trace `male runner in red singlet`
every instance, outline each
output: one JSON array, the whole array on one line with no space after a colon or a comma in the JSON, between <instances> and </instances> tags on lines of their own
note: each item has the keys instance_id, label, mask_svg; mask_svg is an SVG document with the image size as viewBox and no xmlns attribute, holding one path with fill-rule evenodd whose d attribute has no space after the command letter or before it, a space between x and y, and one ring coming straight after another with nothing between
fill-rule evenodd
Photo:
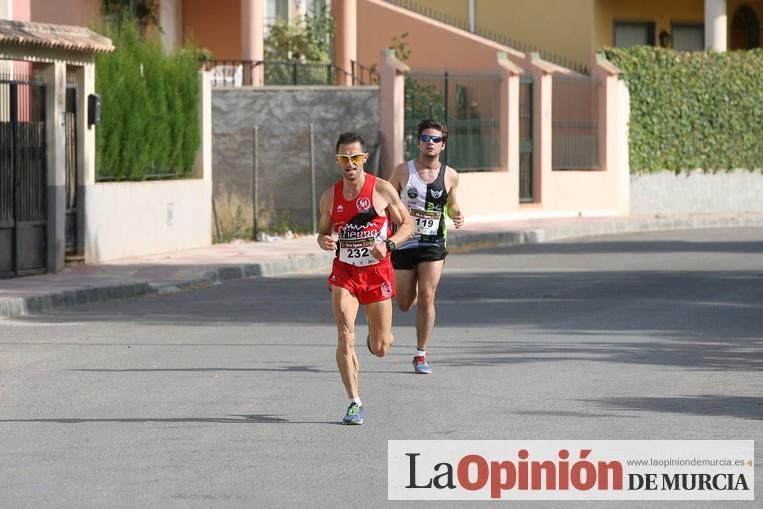
<instances>
[{"instance_id":1,"label":"male runner in red singlet","mask_svg":"<svg viewBox=\"0 0 763 509\"><path fill-rule=\"evenodd\" d=\"M348 132L340 135L336 144L337 162L342 171L342 178L322 195L320 203L321 216L317 241L323 250L337 250L328 282L331 293L332 309L338 332L336 360L350 403L342 422L346 424L363 424L365 411L358 390L359 363L355 350L355 323L359 306L365 306L369 327L368 347L375 356L384 357L394 340L392 333L392 308L391 299L395 294L394 273L390 260L390 252L394 250L397 243L407 240L414 230L411 219L396 190L387 182L365 172L364 165L368 158L363 139L356 133ZM390 220L397 224L397 231L391 236Z\"/></svg>"}]
</instances>

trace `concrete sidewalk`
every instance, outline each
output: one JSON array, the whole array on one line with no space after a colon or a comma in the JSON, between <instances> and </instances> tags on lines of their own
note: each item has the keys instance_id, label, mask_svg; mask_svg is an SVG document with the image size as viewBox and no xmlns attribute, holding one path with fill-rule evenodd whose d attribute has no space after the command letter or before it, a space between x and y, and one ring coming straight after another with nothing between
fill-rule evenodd
<instances>
[{"instance_id":1,"label":"concrete sidewalk","mask_svg":"<svg viewBox=\"0 0 763 509\"><path fill-rule=\"evenodd\" d=\"M333 255L318 248L313 235L303 237L267 242L248 242L214 245L209 247L145 257L125 259L105 264L72 266L59 273L0 280L0 318L15 317L68 305L127 298L147 294L165 294L217 284L226 280L322 270L328 271ZM661 217L648 216L558 218L468 222L464 230L450 230L448 244L453 252L485 248L530 243L548 242L560 239L639 231L747 226L763 226L763 212L731 215L700 215Z\"/></svg>"}]
</instances>

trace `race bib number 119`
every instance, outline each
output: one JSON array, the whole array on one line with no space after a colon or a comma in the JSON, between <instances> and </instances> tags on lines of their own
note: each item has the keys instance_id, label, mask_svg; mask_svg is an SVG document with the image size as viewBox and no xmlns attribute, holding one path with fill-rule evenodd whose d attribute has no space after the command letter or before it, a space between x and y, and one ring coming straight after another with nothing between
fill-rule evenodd
<instances>
[{"instance_id":1,"label":"race bib number 119","mask_svg":"<svg viewBox=\"0 0 763 509\"><path fill-rule=\"evenodd\" d=\"M437 235L441 216L441 211L426 211L419 209L411 208L410 213L415 225L415 234L420 235Z\"/></svg>"}]
</instances>

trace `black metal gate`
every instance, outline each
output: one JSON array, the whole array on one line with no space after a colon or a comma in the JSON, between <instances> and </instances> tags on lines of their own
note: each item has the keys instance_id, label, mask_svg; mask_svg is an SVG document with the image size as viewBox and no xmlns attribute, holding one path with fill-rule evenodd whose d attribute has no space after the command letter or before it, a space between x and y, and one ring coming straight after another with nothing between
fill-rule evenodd
<instances>
[{"instance_id":1,"label":"black metal gate","mask_svg":"<svg viewBox=\"0 0 763 509\"><path fill-rule=\"evenodd\" d=\"M535 196L534 192L533 133L533 77L525 76L520 77L520 97L519 101L520 161L519 177L520 181L520 203L534 202Z\"/></svg>"},{"instance_id":2,"label":"black metal gate","mask_svg":"<svg viewBox=\"0 0 763 509\"><path fill-rule=\"evenodd\" d=\"M47 198L47 170L45 110L46 86L42 81L17 77L0 76L0 277L10 277L45 272L47 265L47 224L46 220Z\"/></svg>"},{"instance_id":3,"label":"black metal gate","mask_svg":"<svg viewBox=\"0 0 763 509\"><path fill-rule=\"evenodd\" d=\"M405 159L412 159L418 157L418 140L416 136L416 125L425 118L435 118L448 124L449 134L447 146L440 160L462 172L493 170L500 167L500 95L501 77L495 73L452 73L446 71L442 73L408 73L405 82L405 130L404 137Z\"/></svg>"},{"instance_id":4,"label":"black metal gate","mask_svg":"<svg viewBox=\"0 0 763 509\"><path fill-rule=\"evenodd\" d=\"M66 179L65 183L66 195L65 234L65 253L67 260L77 259L83 255L78 235L78 210L80 206L77 190L79 186L77 175L77 90L75 84L68 84L66 91L65 126L65 161Z\"/></svg>"}]
</instances>

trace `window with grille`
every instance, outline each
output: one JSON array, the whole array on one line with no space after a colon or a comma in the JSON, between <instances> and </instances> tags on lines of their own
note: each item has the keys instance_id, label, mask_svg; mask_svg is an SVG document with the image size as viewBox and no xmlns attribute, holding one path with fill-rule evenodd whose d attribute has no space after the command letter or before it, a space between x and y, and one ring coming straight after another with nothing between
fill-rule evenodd
<instances>
[{"instance_id":1,"label":"window with grille","mask_svg":"<svg viewBox=\"0 0 763 509\"><path fill-rule=\"evenodd\" d=\"M702 51L704 48L704 24L684 24L674 23L672 26L672 46L675 51Z\"/></svg>"},{"instance_id":2,"label":"window with grille","mask_svg":"<svg viewBox=\"0 0 763 509\"><path fill-rule=\"evenodd\" d=\"M614 27L614 46L626 48L635 46L644 45L655 46L655 22L615 22Z\"/></svg>"}]
</instances>

